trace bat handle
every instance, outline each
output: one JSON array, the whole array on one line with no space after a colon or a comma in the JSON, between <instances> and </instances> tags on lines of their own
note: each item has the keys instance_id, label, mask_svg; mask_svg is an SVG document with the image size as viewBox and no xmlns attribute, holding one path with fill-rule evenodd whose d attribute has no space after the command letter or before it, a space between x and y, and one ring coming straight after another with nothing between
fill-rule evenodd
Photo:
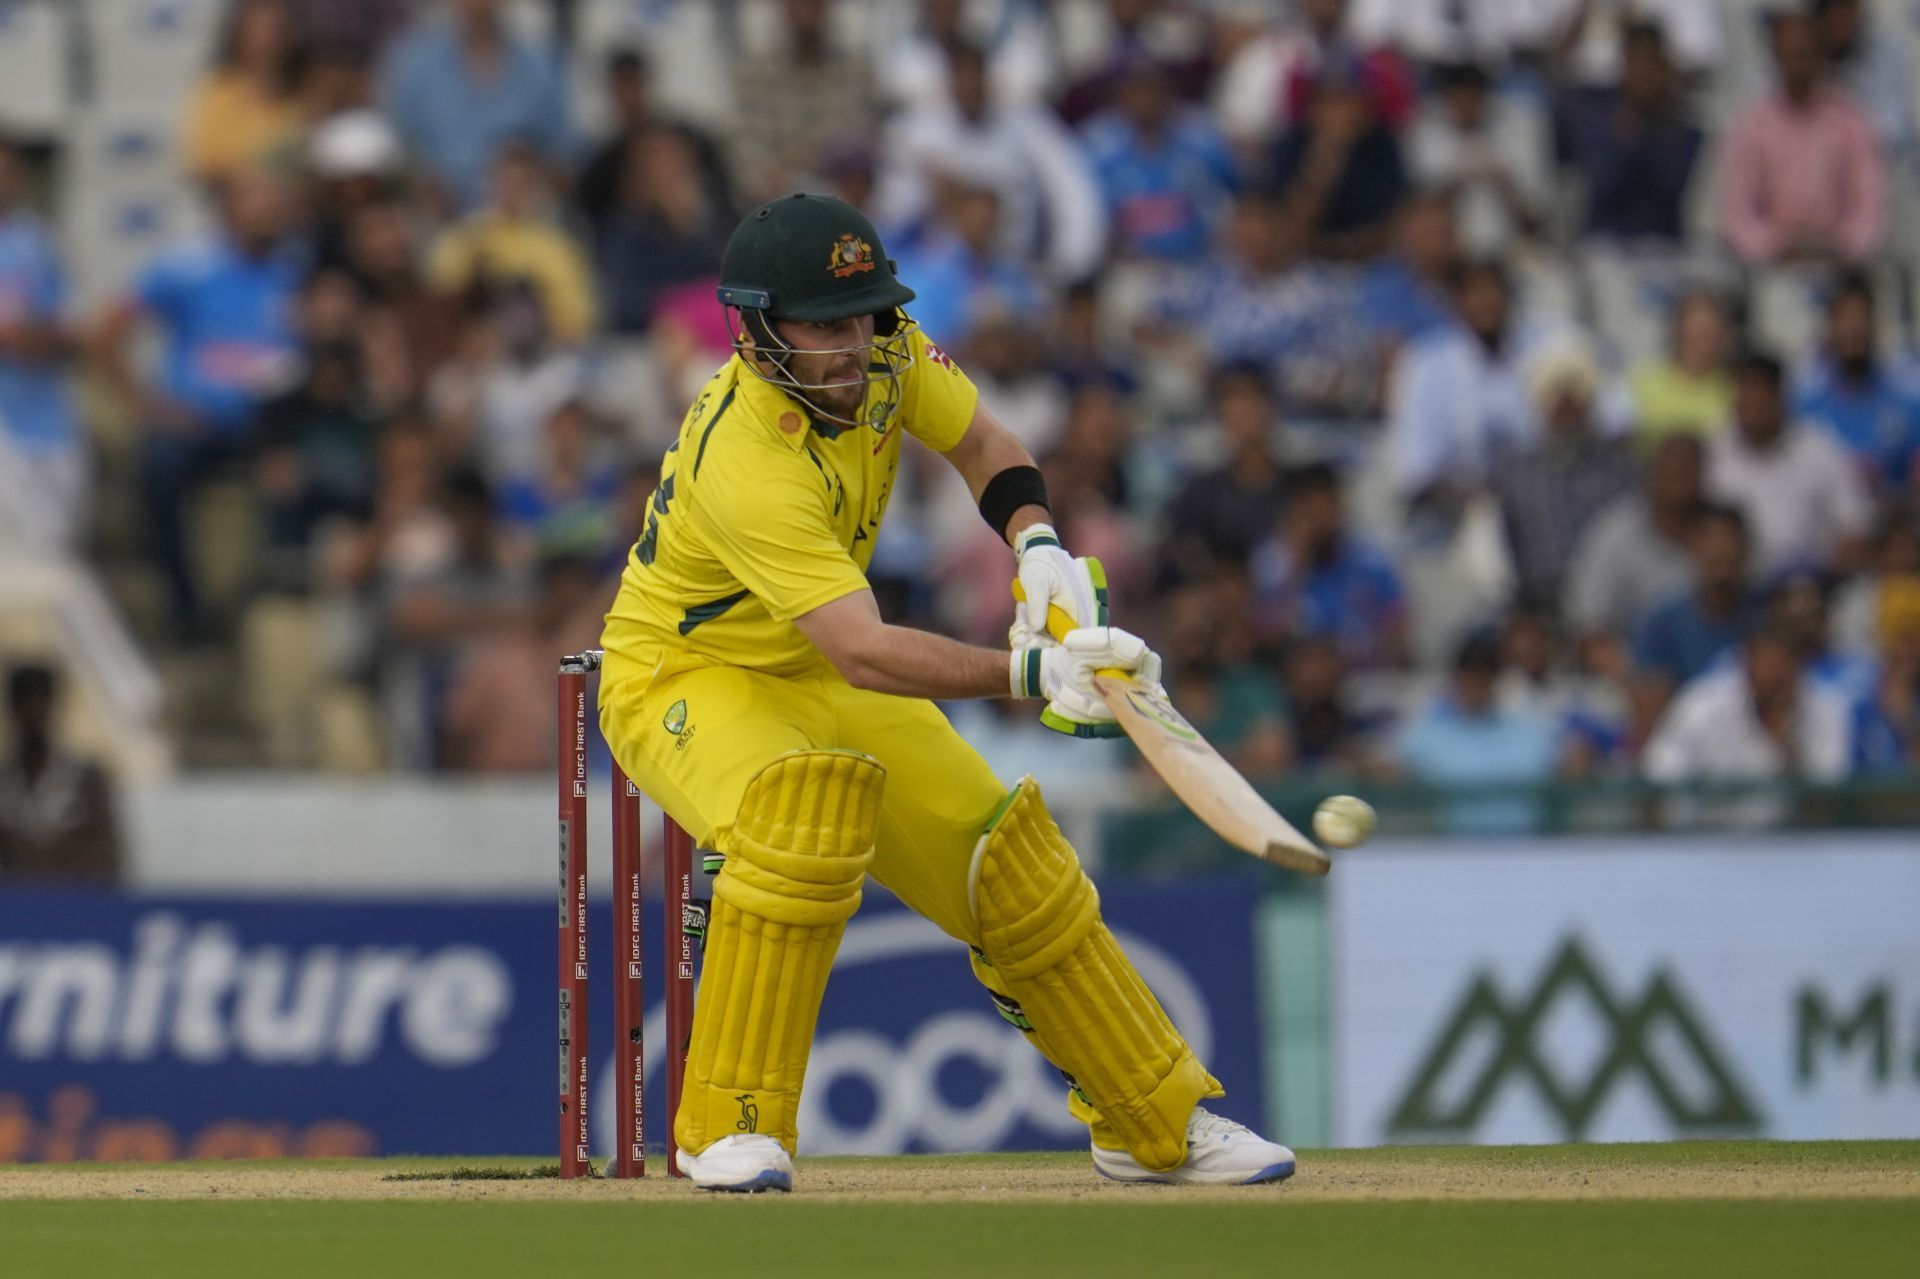
<instances>
[{"instance_id":1,"label":"bat handle","mask_svg":"<svg viewBox=\"0 0 1920 1279\"><path fill-rule=\"evenodd\" d=\"M1068 633L1075 628L1072 618L1056 605L1049 604L1047 631L1057 640L1063 640ZM1122 680L1131 680L1132 676L1129 672L1116 668L1108 668L1096 672L1097 675ZM1025 600L1025 591L1017 580L1014 584L1014 594L1017 600Z\"/></svg>"}]
</instances>

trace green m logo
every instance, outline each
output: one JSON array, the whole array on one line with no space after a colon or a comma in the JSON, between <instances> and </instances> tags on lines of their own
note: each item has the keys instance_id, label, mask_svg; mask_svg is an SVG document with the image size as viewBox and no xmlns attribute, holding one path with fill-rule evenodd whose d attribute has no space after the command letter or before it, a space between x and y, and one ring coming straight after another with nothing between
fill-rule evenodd
<instances>
[{"instance_id":1,"label":"green m logo","mask_svg":"<svg viewBox=\"0 0 1920 1279\"><path fill-rule=\"evenodd\" d=\"M1563 1125L1565 1141L1583 1141L1600 1110L1615 1090L1638 1078L1680 1135L1735 1134L1757 1130L1761 1118L1709 1035L1705 1021L1687 1004L1669 971L1657 970L1637 999L1625 999L1610 989L1575 937L1567 939L1531 992L1511 1003L1503 998L1491 971L1479 973L1445 1023L1388 1120L1390 1137L1459 1140L1471 1137L1508 1087L1531 1087ZM1548 1019L1584 1015L1603 1039L1580 1078L1566 1079L1543 1054L1539 1036Z\"/></svg>"}]
</instances>

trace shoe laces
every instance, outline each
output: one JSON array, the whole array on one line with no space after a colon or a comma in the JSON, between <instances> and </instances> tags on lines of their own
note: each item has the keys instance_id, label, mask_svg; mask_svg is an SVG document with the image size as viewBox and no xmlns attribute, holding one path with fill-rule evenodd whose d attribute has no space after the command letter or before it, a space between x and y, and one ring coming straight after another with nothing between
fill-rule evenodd
<instances>
[{"instance_id":1,"label":"shoe laces","mask_svg":"<svg viewBox=\"0 0 1920 1279\"><path fill-rule=\"evenodd\" d=\"M1227 1138L1239 1133L1248 1131L1244 1125L1225 1117L1214 1114L1203 1107L1196 1107L1188 1125L1188 1138L1190 1142L1202 1139L1216 1137Z\"/></svg>"}]
</instances>

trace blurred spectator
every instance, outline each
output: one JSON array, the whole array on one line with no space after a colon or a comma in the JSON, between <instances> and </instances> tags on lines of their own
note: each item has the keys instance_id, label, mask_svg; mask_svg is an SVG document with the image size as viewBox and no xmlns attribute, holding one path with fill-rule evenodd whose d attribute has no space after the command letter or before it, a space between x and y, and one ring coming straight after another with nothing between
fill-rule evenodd
<instances>
[{"instance_id":1,"label":"blurred spectator","mask_svg":"<svg viewBox=\"0 0 1920 1279\"><path fill-rule=\"evenodd\" d=\"M622 478L598 439L602 427L583 400L571 399L551 410L541 428L540 468L532 474L510 477L500 490L498 508L508 531L520 534L543 554L563 553L595 561L609 549Z\"/></svg>"},{"instance_id":2,"label":"blurred spectator","mask_svg":"<svg viewBox=\"0 0 1920 1279\"><path fill-rule=\"evenodd\" d=\"M549 722L554 714L543 676L557 653L579 651L594 644L611 594L590 558L557 554L542 560L538 572L538 593L530 609L481 642L460 661L450 681L438 721L439 759L447 770L478 773L532 772L553 766L554 754Z\"/></svg>"},{"instance_id":3,"label":"blurred spectator","mask_svg":"<svg viewBox=\"0 0 1920 1279\"><path fill-rule=\"evenodd\" d=\"M337 114L315 125L307 146L307 165L312 178L312 213L315 263L332 268L346 264L350 256L349 226L361 209L392 197L399 188L405 156L399 138L385 118L370 110L354 110Z\"/></svg>"},{"instance_id":4,"label":"blurred spectator","mask_svg":"<svg viewBox=\"0 0 1920 1279\"><path fill-rule=\"evenodd\" d=\"M428 254L427 277L434 287L446 294L487 293L512 283L525 282L539 297L553 337L561 343L577 343L588 337L594 323L595 303L591 274L578 244L558 223L551 189L537 153L526 143L510 141L502 145L494 161L490 201L442 233Z\"/></svg>"},{"instance_id":5,"label":"blurred spectator","mask_svg":"<svg viewBox=\"0 0 1920 1279\"><path fill-rule=\"evenodd\" d=\"M1379 117L1352 59L1334 60L1319 68L1307 117L1280 136L1271 159L1271 182L1280 202L1280 214L1288 238L1317 256L1341 260L1364 260L1378 255L1390 242L1394 214L1409 185L1398 139Z\"/></svg>"},{"instance_id":6,"label":"blurred spectator","mask_svg":"<svg viewBox=\"0 0 1920 1279\"><path fill-rule=\"evenodd\" d=\"M1538 420L1523 375L1544 336L1513 316L1512 287L1500 264L1482 259L1457 265L1451 279L1455 318L1409 348L1396 363L1388 395L1390 418L1387 442L1398 492L1409 503L1442 515L1454 513L1486 480L1495 461L1506 453L1527 448L1538 437Z\"/></svg>"},{"instance_id":7,"label":"blurred spectator","mask_svg":"<svg viewBox=\"0 0 1920 1279\"><path fill-rule=\"evenodd\" d=\"M1353 56L1376 114L1391 129L1401 131L1412 114L1417 90L1406 64L1393 49L1376 45L1360 47L1348 34L1349 0L1302 0L1293 19L1269 18L1263 30L1240 45L1217 78L1213 110L1236 143L1249 148L1305 118L1319 68L1331 57Z\"/></svg>"},{"instance_id":8,"label":"blurred spectator","mask_svg":"<svg viewBox=\"0 0 1920 1279\"><path fill-rule=\"evenodd\" d=\"M419 525L411 545L393 545L382 565L383 632L379 642L383 682L389 694L398 759L417 766L437 763L445 742L436 732L445 691L461 657L492 635L523 622L531 595L524 561L515 559L515 547L496 521L493 491L477 472L457 468L441 482L436 518Z\"/></svg>"},{"instance_id":9,"label":"blurred spectator","mask_svg":"<svg viewBox=\"0 0 1920 1279\"><path fill-rule=\"evenodd\" d=\"M935 339L964 351L975 325L988 312L1008 312L1037 319L1045 314L1046 298L1039 284L1022 264L1005 254L1001 232L1002 212L999 182L955 167L938 183L938 215L921 236L898 254L899 277L919 294L912 313Z\"/></svg>"},{"instance_id":10,"label":"blurred spectator","mask_svg":"<svg viewBox=\"0 0 1920 1279\"><path fill-rule=\"evenodd\" d=\"M1007 106L1028 106L1041 101L1053 71L1045 10L1012 0L986 4L964 0L921 0L913 25L882 55L877 72L880 91L887 104L906 110L937 109L956 98L955 84L950 77L950 55L959 47L977 48L984 56L984 80L994 101Z\"/></svg>"},{"instance_id":11,"label":"blurred spectator","mask_svg":"<svg viewBox=\"0 0 1920 1279\"><path fill-rule=\"evenodd\" d=\"M1648 463L1643 491L1621 495L1602 511L1579 539L1567 575L1564 613L1569 624L1580 637L1627 636L1656 605L1683 593L1689 579L1688 558L1694 518L1703 498L1703 448L1695 437L1675 434L1661 440Z\"/></svg>"},{"instance_id":12,"label":"blurred spectator","mask_svg":"<svg viewBox=\"0 0 1920 1279\"><path fill-rule=\"evenodd\" d=\"M1590 352L1576 340L1544 348L1529 365L1526 379L1543 428L1539 439L1495 460L1490 477L1491 489L1500 506L1520 599L1545 608L1557 605L1568 568L1581 537L1607 507L1637 486L1638 472L1625 440L1605 430L1598 419L1599 371Z\"/></svg>"},{"instance_id":13,"label":"blurred spectator","mask_svg":"<svg viewBox=\"0 0 1920 1279\"><path fill-rule=\"evenodd\" d=\"M91 503L89 446L63 371L72 349L67 278L53 233L27 206L25 158L14 140L0 135L0 453L17 476L21 493L36 496L35 544L73 547L81 539Z\"/></svg>"},{"instance_id":14,"label":"blurred spectator","mask_svg":"<svg viewBox=\"0 0 1920 1279\"><path fill-rule=\"evenodd\" d=\"M1345 419L1365 417L1378 410L1380 348L1368 324L1362 293L1350 274L1333 266L1298 261L1268 197L1250 192L1235 199L1225 235L1203 261L1158 276L1142 318L1143 338L1163 352L1185 362L1198 380L1203 371L1225 362L1254 362L1266 368L1282 412L1299 419Z\"/></svg>"},{"instance_id":15,"label":"blurred spectator","mask_svg":"<svg viewBox=\"0 0 1920 1279\"><path fill-rule=\"evenodd\" d=\"M1903 579L1920 578L1920 515L1909 505L1896 505L1888 509L1880 520L1864 571L1847 582L1836 595L1834 606L1834 632L1837 644L1856 649L1875 648L1881 633L1882 609L1890 587Z\"/></svg>"},{"instance_id":16,"label":"blurred spectator","mask_svg":"<svg viewBox=\"0 0 1920 1279\"><path fill-rule=\"evenodd\" d=\"M583 166L574 190L574 201L596 236L603 234L606 224L625 204L630 194L632 143L641 136L662 129L672 131L690 151L704 204L717 210L730 208L731 196L722 157L713 139L703 130L684 120L668 117L655 106L650 66L638 50L621 48L607 59L606 87L613 125ZM727 221L725 215L716 215L716 221Z\"/></svg>"},{"instance_id":17,"label":"blurred spectator","mask_svg":"<svg viewBox=\"0 0 1920 1279\"><path fill-rule=\"evenodd\" d=\"M1630 381L1634 418L1641 441L1649 443L1678 432L1704 436L1726 427L1733 409L1732 380L1729 370L1733 344L1733 332L1720 296L1708 288L1682 292L1673 305L1669 356L1634 368Z\"/></svg>"},{"instance_id":18,"label":"blurred spectator","mask_svg":"<svg viewBox=\"0 0 1920 1279\"><path fill-rule=\"evenodd\" d=\"M1877 253L1886 235L1888 213L1884 164L1869 119L1845 92L1823 79L1822 55L1810 15L1778 10L1769 16L1772 49L1780 86L1751 102L1736 115L1728 133L1720 177L1719 210L1721 233L1741 258L1753 264L1858 263Z\"/></svg>"},{"instance_id":19,"label":"blurred spectator","mask_svg":"<svg viewBox=\"0 0 1920 1279\"><path fill-rule=\"evenodd\" d=\"M1208 15L1197 6L1163 3L1159 0L1106 0L1101 9L1107 25L1101 50L1090 69L1074 77L1058 97L1058 112L1069 125L1078 126L1123 102L1129 83L1144 62L1157 66L1168 89L1183 102L1197 104L1203 99L1214 72L1208 38Z\"/></svg>"},{"instance_id":20,"label":"blurred spectator","mask_svg":"<svg viewBox=\"0 0 1920 1279\"><path fill-rule=\"evenodd\" d=\"M1850 273L1838 280L1827 301L1825 333L1820 350L1812 356L1794 388L1795 414L1804 421L1826 427L1844 445L1875 490L1911 489L1920 479L1920 387L1911 376L1901 377L1883 361L1873 289L1866 276Z\"/></svg>"},{"instance_id":21,"label":"blurred spectator","mask_svg":"<svg viewBox=\"0 0 1920 1279\"><path fill-rule=\"evenodd\" d=\"M1408 139L1408 167L1416 181L1454 195L1461 244L1470 255L1504 254L1518 241L1533 238L1541 230L1551 192L1547 133L1537 107L1523 99L1493 94L1490 74L1476 63L1465 62L1440 69L1437 100L1421 110Z\"/></svg>"},{"instance_id":22,"label":"blurred spectator","mask_svg":"<svg viewBox=\"0 0 1920 1279\"><path fill-rule=\"evenodd\" d=\"M1196 581L1179 588L1165 603L1167 621L1160 643L1166 663L1168 693L1195 727L1245 775L1258 781L1277 777L1288 763L1280 690L1270 675L1258 666L1234 661L1222 650L1221 633L1232 598L1211 581Z\"/></svg>"},{"instance_id":23,"label":"blurred spectator","mask_svg":"<svg viewBox=\"0 0 1920 1279\"><path fill-rule=\"evenodd\" d=\"M1400 207L1392 251L1366 266L1361 285L1363 315L1383 350L1383 364L1390 367L1392 359L1403 347L1446 326L1452 317L1448 281L1461 253L1452 197L1444 192L1427 190L1414 193Z\"/></svg>"},{"instance_id":24,"label":"blurred spectator","mask_svg":"<svg viewBox=\"0 0 1920 1279\"><path fill-rule=\"evenodd\" d=\"M215 54L215 65L195 86L188 101L183 127L182 148L185 167L195 178L217 181L270 160L289 160L304 127L305 110L299 96L301 61L292 15L285 0L235 0Z\"/></svg>"},{"instance_id":25,"label":"blurred spectator","mask_svg":"<svg viewBox=\"0 0 1920 1279\"><path fill-rule=\"evenodd\" d=\"M429 287L422 270L413 221L404 202L385 196L356 209L345 229L345 266L363 290L367 313L363 330L381 334L388 358L400 361L405 381L397 400L389 408L421 398L459 340L461 303Z\"/></svg>"},{"instance_id":26,"label":"blurred spectator","mask_svg":"<svg viewBox=\"0 0 1920 1279\"><path fill-rule=\"evenodd\" d=\"M1827 575L1811 569L1797 569L1784 574L1772 584L1765 605L1765 625L1780 632L1790 642L1805 674L1814 682L1841 695L1851 707L1871 696L1874 665L1865 650L1850 649L1835 642L1831 622L1831 601L1833 582Z\"/></svg>"},{"instance_id":27,"label":"blurred spectator","mask_svg":"<svg viewBox=\"0 0 1920 1279\"><path fill-rule=\"evenodd\" d=\"M1327 637L1336 642L1347 668L1361 670L1397 666L1406 659L1406 619L1404 595L1395 570L1385 556L1348 527L1338 473L1324 463L1300 467L1285 478L1283 503L1275 531L1256 549L1249 566L1257 633L1266 643L1279 644L1296 637Z\"/></svg>"},{"instance_id":28,"label":"blurred spectator","mask_svg":"<svg viewBox=\"0 0 1920 1279\"><path fill-rule=\"evenodd\" d=\"M1346 669L1338 644L1331 639L1307 636L1295 640L1285 647L1283 683L1290 758L1294 769L1358 774L1369 767L1372 735L1379 726L1377 719L1355 708L1346 685Z\"/></svg>"},{"instance_id":29,"label":"blurred spectator","mask_svg":"<svg viewBox=\"0 0 1920 1279\"><path fill-rule=\"evenodd\" d=\"M1121 255L1191 261L1204 254L1211 231L1222 221L1229 197L1239 182L1234 161L1224 139L1204 113L1178 102L1165 69L1142 56L1127 63L1114 108L1087 122L1083 135L1109 214L1115 247Z\"/></svg>"},{"instance_id":30,"label":"blurred spectator","mask_svg":"<svg viewBox=\"0 0 1920 1279\"><path fill-rule=\"evenodd\" d=\"M1063 427L1069 391L1085 380L1121 390L1125 382L1101 375L1097 369L1085 378L1063 377L1059 367L1049 365L1049 357L1062 358L1046 348L1045 316L1023 314L997 302L979 308L966 347L966 369L995 415L1037 457L1056 442ZM955 491L955 501L966 500L957 515L977 522L977 510L963 486L947 486L942 478L935 491ZM1070 327L1055 321L1052 332L1057 339Z\"/></svg>"},{"instance_id":31,"label":"blurred spectator","mask_svg":"<svg viewBox=\"0 0 1920 1279\"><path fill-rule=\"evenodd\" d=\"M1273 393L1263 368L1242 362L1217 369L1210 382L1210 399L1224 457L1222 465L1190 479L1168 510L1169 535L1165 558L1190 572L1211 562L1244 566L1257 545L1267 537L1282 506L1286 487L1275 439L1278 423Z\"/></svg>"},{"instance_id":32,"label":"blurred spectator","mask_svg":"<svg viewBox=\"0 0 1920 1279\"><path fill-rule=\"evenodd\" d=\"M1915 78L1904 35L1882 17L1870 17L1862 0L1811 0L1818 40L1832 75L1851 94L1871 120L1882 148L1898 163L1912 157L1916 140L1912 88Z\"/></svg>"},{"instance_id":33,"label":"blurred spectator","mask_svg":"<svg viewBox=\"0 0 1920 1279\"><path fill-rule=\"evenodd\" d=\"M254 477L266 506L268 544L288 571L288 585L303 587L305 582L305 554L316 528L333 517L365 518L373 505L375 425L367 405L359 348L351 344L335 342L309 349L304 379L292 392L268 402L261 412Z\"/></svg>"},{"instance_id":34,"label":"blurred spectator","mask_svg":"<svg viewBox=\"0 0 1920 1279\"><path fill-rule=\"evenodd\" d=\"M676 126L650 128L626 135L624 174L617 201L605 211L595 245L601 295L606 299L609 326L618 333L642 334L650 330L660 296L677 286L710 279L717 281L720 259L733 219L730 211L715 203L713 189L702 172L698 140L691 134Z\"/></svg>"},{"instance_id":35,"label":"blurred spectator","mask_svg":"<svg viewBox=\"0 0 1920 1279\"><path fill-rule=\"evenodd\" d=\"M499 150L510 141L527 145L544 162L561 166L569 161L574 143L567 102L552 50L533 43L513 30L504 15L502 0L447 0L415 21L410 31L391 47L382 74L383 108L397 125L416 164L422 167L444 201L461 210L475 206L485 197Z\"/></svg>"},{"instance_id":36,"label":"blurred spectator","mask_svg":"<svg viewBox=\"0 0 1920 1279\"><path fill-rule=\"evenodd\" d=\"M1558 13L1554 34L1556 59L1570 76L1581 84L1610 84L1631 73L1635 39L1645 32L1655 32L1690 78L1708 76L1721 66L1724 44L1719 7L1694 0L1548 0L1544 10Z\"/></svg>"},{"instance_id":37,"label":"blurred spectator","mask_svg":"<svg viewBox=\"0 0 1920 1279\"><path fill-rule=\"evenodd\" d=\"M1825 429L1789 422L1779 363L1770 356L1752 353L1740 361L1734 378L1734 429L1719 432L1709 442L1707 452L1707 489L1714 499L1740 507L1754 536L1757 565L1767 573L1798 563L1849 571L1858 566L1873 512L1865 486L1841 444Z\"/></svg>"},{"instance_id":38,"label":"blurred spectator","mask_svg":"<svg viewBox=\"0 0 1920 1279\"><path fill-rule=\"evenodd\" d=\"M1881 594L1878 620L1879 662L1868 697L1861 702L1855 717L1855 767L1868 774L1920 771L1920 574L1911 574L1888 582Z\"/></svg>"},{"instance_id":39,"label":"blurred spectator","mask_svg":"<svg viewBox=\"0 0 1920 1279\"><path fill-rule=\"evenodd\" d=\"M1102 281L1100 276L1092 276L1067 286L1059 301L1052 329L1052 345L1048 357L1051 369L1060 380L1069 386L1097 380L1129 394L1138 387L1136 363L1140 357L1122 335L1109 335L1104 328Z\"/></svg>"},{"instance_id":40,"label":"blurred spectator","mask_svg":"<svg viewBox=\"0 0 1920 1279\"><path fill-rule=\"evenodd\" d=\"M1496 686L1496 699L1504 711L1541 716L1557 726L1565 745L1564 772L1586 776L1624 753L1629 738L1630 712L1626 690L1603 677L1577 674L1565 658L1560 633L1548 611L1522 607L1510 614L1501 635L1503 670Z\"/></svg>"},{"instance_id":41,"label":"blurred spectator","mask_svg":"<svg viewBox=\"0 0 1920 1279\"><path fill-rule=\"evenodd\" d=\"M1131 430L1127 404L1113 387L1091 382L1075 389L1069 400L1065 426L1058 444L1046 454L1045 463L1051 472L1063 474L1068 488L1096 496L1101 504L1115 512L1125 512L1133 495L1126 463Z\"/></svg>"},{"instance_id":42,"label":"blurred spectator","mask_svg":"<svg viewBox=\"0 0 1920 1279\"><path fill-rule=\"evenodd\" d=\"M1507 710L1494 696L1502 665L1499 640L1489 633L1472 635L1458 650L1447 687L1437 693L1409 720L1396 745L1395 761L1408 778L1449 790L1493 789L1497 791L1530 787L1553 779L1559 767L1561 751L1558 731L1549 718L1529 710ZM1441 811L1442 825L1451 833L1487 835L1524 833L1538 828L1542 818L1541 802L1529 794L1492 794L1447 799Z\"/></svg>"},{"instance_id":43,"label":"blurred spectator","mask_svg":"<svg viewBox=\"0 0 1920 1279\"><path fill-rule=\"evenodd\" d=\"M1718 657L1740 642L1754 620L1755 608L1749 585L1750 543L1747 523L1737 509L1704 504L1694 515L1690 536L1692 584L1644 614L1635 627L1633 645L1637 710L1642 728L1653 724L1675 689L1706 671Z\"/></svg>"},{"instance_id":44,"label":"blurred spectator","mask_svg":"<svg viewBox=\"0 0 1920 1279\"><path fill-rule=\"evenodd\" d=\"M1636 244L1678 245L1683 239L1687 195L1704 138L1702 129L1692 122L1660 27L1642 23L1629 26L1623 36L1624 62L1618 83L1582 86L1564 93L1556 103L1557 150L1561 158L1581 175L1587 192L1582 235Z\"/></svg>"},{"instance_id":45,"label":"blurred spectator","mask_svg":"<svg viewBox=\"0 0 1920 1279\"><path fill-rule=\"evenodd\" d=\"M165 249L137 276L130 295L111 309L95 338L103 376L144 427L142 478L149 548L169 580L175 624L191 631L198 622L198 602L186 555L186 515L190 497L205 480L241 461L250 447L249 432L261 402L290 383L297 361L292 305L305 263L289 232L292 209L285 181L267 170L241 170L226 182L221 200L222 224L217 236ZM150 387L135 375L129 358L132 339L144 321L159 329L164 345L157 384Z\"/></svg>"},{"instance_id":46,"label":"blurred spectator","mask_svg":"<svg viewBox=\"0 0 1920 1279\"><path fill-rule=\"evenodd\" d=\"M830 0L780 0L781 28L775 48L739 56L735 63L733 96L750 122L728 135L735 182L744 204L751 206L796 186L820 159L823 147L833 139L868 133L875 118L871 75L863 57L834 48L829 32Z\"/></svg>"},{"instance_id":47,"label":"blurred spectator","mask_svg":"<svg viewBox=\"0 0 1920 1279\"><path fill-rule=\"evenodd\" d=\"M434 419L451 456L475 459L488 480L496 485L537 474L541 468L541 426L556 408L583 393L586 366L579 353L553 345L541 301L529 287L520 285L507 289L474 316L462 335L462 344L437 375L428 395Z\"/></svg>"},{"instance_id":48,"label":"blurred spectator","mask_svg":"<svg viewBox=\"0 0 1920 1279\"><path fill-rule=\"evenodd\" d=\"M1662 783L1810 780L1829 783L1845 777L1851 756L1850 710L1844 699L1809 679L1802 670L1790 639L1777 629L1762 628L1745 642L1738 662L1717 666L1682 688L1649 740L1642 762L1647 778ZM1676 801L1669 808L1670 817L1683 822L1708 816L1724 824L1767 825L1786 815L1782 796L1770 791L1719 800Z\"/></svg>"},{"instance_id":49,"label":"blurred spectator","mask_svg":"<svg viewBox=\"0 0 1920 1279\"><path fill-rule=\"evenodd\" d=\"M0 882L15 886L30 881L110 883L119 877L123 859L110 782L98 765L71 755L58 743L55 722L58 686L54 669L38 664L12 668L7 679L7 706L10 722L10 753L0 764Z\"/></svg>"},{"instance_id":50,"label":"blurred spectator","mask_svg":"<svg viewBox=\"0 0 1920 1279\"><path fill-rule=\"evenodd\" d=\"M881 173L873 204L876 217L914 233L935 211L942 179L958 173L992 183L1001 205L1001 247L1019 263L1056 281L1079 279L1098 269L1107 246L1106 203L1086 154L1048 109L1025 102L1009 106L990 97L986 56L976 47L957 43L946 52L950 96L918 103L894 118L883 133Z\"/></svg>"}]
</instances>

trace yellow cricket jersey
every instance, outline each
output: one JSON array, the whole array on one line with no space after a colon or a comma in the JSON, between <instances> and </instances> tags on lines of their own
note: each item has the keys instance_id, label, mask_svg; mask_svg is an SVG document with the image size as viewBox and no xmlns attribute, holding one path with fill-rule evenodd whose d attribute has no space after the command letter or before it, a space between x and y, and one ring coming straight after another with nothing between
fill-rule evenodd
<instances>
[{"instance_id":1,"label":"yellow cricket jersey","mask_svg":"<svg viewBox=\"0 0 1920 1279\"><path fill-rule=\"evenodd\" d=\"M792 619L867 586L865 574L897 474L904 431L941 453L958 444L972 419L979 394L969 379L935 344L915 329L905 338L912 356L897 408L886 417L882 388L870 387L862 427L841 427L814 419L801 399L758 377L736 354L697 396L664 460L642 537L631 553L601 641L609 654L652 665L664 658L790 674L814 668L824 660Z\"/></svg>"}]
</instances>

